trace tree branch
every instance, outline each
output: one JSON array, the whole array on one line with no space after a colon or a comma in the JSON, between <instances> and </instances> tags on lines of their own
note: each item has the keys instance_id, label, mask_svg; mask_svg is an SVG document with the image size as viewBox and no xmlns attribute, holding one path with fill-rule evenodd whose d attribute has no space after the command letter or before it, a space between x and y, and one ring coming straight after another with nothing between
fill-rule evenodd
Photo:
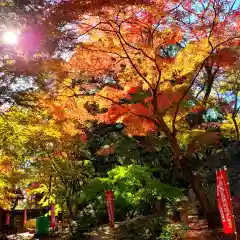
<instances>
[{"instance_id":1,"label":"tree branch","mask_svg":"<svg viewBox=\"0 0 240 240\"><path fill-rule=\"evenodd\" d=\"M153 89L153 88L150 83L143 75L137 67L133 62L133 61L129 55L126 49L125 48L121 38L121 34L120 36L117 32L117 36L122 47L127 57L131 64L134 69L143 80L149 87L152 91Z\"/></svg>"},{"instance_id":2,"label":"tree branch","mask_svg":"<svg viewBox=\"0 0 240 240\"><path fill-rule=\"evenodd\" d=\"M172 124L172 130L174 134L176 131L176 129L175 124L176 120L179 110L180 105L183 100L186 96L189 91L192 87L197 77L204 66L207 60L211 55L214 51L216 49L220 46L228 42L229 41L233 40L237 38L240 38L240 34L239 36L232 37L216 45L209 54L203 61L194 77L193 78L190 84L183 95L182 96L176 107L176 108L173 119Z\"/></svg>"},{"instance_id":3,"label":"tree branch","mask_svg":"<svg viewBox=\"0 0 240 240\"><path fill-rule=\"evenodd\" d=\"M143 51L143 49L139 48L136 47L128 43L123 36L121 32L121 25L118 25L118 27L119 31L117 32L125 44L126 45L131 48L137 51L139 51L147 58L154 62L155 62L155 59L150 56Z\"/></svg>"}]
</instances>

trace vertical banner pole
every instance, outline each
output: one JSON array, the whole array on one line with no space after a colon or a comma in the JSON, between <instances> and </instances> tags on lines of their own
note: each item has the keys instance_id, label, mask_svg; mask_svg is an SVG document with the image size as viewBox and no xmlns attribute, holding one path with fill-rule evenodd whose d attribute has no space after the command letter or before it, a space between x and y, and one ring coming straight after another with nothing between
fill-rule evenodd
<instances>
[{"instance_id":1,"label":"vertical banner pole","mask_svg":"<svg viewBox=\"0 0 240 240\"><path fill-rule=\"evenodd\" d=\"M236 229L236 220L234 216L233 209L232 200L229 183L227 172L227 168L225 165L224 168L220 168L220 169L216 171L216 187L217 199L218 207L221 218L222 223L223 225L223 229L225 234L234 234L234 232L237 238Z\"/></svg>"},{"instance_id":2,"label":"vertical banner pole","mask_svg":"<svg viewBox=\"0 0 240 240\"><path fill-rule=\"evenodd\" d=\"M107 207L107 211L109 219L110 226L114 229L114 224L115 226L114 221L114 193L110 190L105 190L106 202Z\"/></svg>"},{"instance_id":3,"label":"vertical banner pole","mask_svg":"<svg viewBox=\"0 0 240 240\"><path fill-rule=\"evenodd\" d=\"M24 212L24 225L28 224L27 223L27 211L25 207Z\"/></svg>"},{"instance_id":4,"label":"vertical banner pole","mask_svg":"<svg viewBox=\"0 0 240 240\"><path fill-rule=\"evenodd\" d=\"M54 229L56 225L55 211L55 207L53 203L49 206L51 206L51 228Z\"/></svg>"},{"instance_id":5,"label":"vertical banner pole","mask_svg":"<svg viewBox=\"0 0 240 240\"><path fill-rule=\"evenodd\" d=\"M6 225L10 225L10 214L8 212L6 215Z\"/></svg>"},{"instance_id":6,"label":"vertical banner pole","mask_svg":"<svg viewBox=\"0 0 240 240\"><path fill-rule=\"evenodd\" d=\"M228 175L227 166L224 166L224 170L226 171L227 181L228 189L231 202L231 204L233 216L235 227L235 234L236 240L238 240L238 237L236 223L236 219L234 214L234 210L233 206L231 193L230 188L229 179Z\"/></svg>"}]
</instances>

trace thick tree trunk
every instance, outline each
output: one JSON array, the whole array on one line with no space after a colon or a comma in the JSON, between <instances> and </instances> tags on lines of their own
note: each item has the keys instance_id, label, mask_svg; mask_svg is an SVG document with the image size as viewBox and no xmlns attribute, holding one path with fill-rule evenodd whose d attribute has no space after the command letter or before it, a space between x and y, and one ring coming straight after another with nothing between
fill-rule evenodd
<instances>
[{"instance_id":1,"label":"thick tree trunk","mask_svg":"<svg viewBox=\"0 0 240 240\"><path fill-rule=\"evenodd\" d=\"M181 166L184 176L189 184L191 185L203 209L208 221L208 226L211 228L218 228L220 225L220 220L219 216L218 211L215 206L211 206L211 205L206 195L202 185L201 179L197 176L195 176L193 172L185 164L190 160L195 148L194 144L190 144L191 148L187 150L187 153L185 157L181 158L181 151L176 136L176 132L172 132L164 121L163 117L158 115L154 123L159 129L159 130L163 132L169 141L171 145L173 154L173 161ZM158 114L156 96L154 105L155 113ZM208 97L211 89L208 89L205 97L206 101ZM211 87L213 78L210 78L208 84ZM173 131L175 127L175 122L173 120Z\"/></svg>"},{"instance_id":2,"label":"thick tree trunk","mask_svg":"<svg viewBox=\"0 0 240 240\"><path fill-rule=\"evenodd\" d=\"M211 205L202 186L201 179L197 176L193 174L194 173L189 171L189 180L200 204L202 208L203 209L207 219L209 228L210 228L214 229L219 227L221 225L219 213L216 207Z\"/></svg>"}]
</instances>

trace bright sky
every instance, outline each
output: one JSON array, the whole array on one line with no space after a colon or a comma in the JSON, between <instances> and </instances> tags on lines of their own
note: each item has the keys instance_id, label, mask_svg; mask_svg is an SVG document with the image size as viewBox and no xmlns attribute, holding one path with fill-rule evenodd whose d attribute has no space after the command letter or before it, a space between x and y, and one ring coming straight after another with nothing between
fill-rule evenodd
<instances>
[{"instance_id":1,"label":"bright sky","mask_svg":"<svg viewBox=\"0 0 240 240\"><path fill-rule=\"evenodd\" d=\"M236 0L235 6L238 7L240 4L240 0Z\"/></svg>"},{"instance_id":2,"label":"bright sky","mask_svg":"<svg viewBox=\"0 0 240 240\"><path fill-rule=\"evenodd\" d=\"M6 44L13 45L17 44L18 40L18 36L16 32L12 31L6 31L8 32L4 32L2 38L3 42Z\"/></svg>"}]
</instances>

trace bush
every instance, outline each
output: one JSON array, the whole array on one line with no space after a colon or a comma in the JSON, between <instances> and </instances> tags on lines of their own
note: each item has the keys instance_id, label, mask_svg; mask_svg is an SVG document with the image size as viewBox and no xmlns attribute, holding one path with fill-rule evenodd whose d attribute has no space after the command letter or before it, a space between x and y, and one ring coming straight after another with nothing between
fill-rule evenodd
<instances>
[{"instance_id":1,"label":"bush","mask_svg":"<svg viewBox=\"0 0 240 240\"><path fill-rule=\"evenodd\" d=\"M28 229L35 229L36 227L36 219L31 219L27 221L25 227Z\"/></svg>"},{"instance_id":2,"label":"bush","mask_svg":"<svg viewBox=\"0 0 240 240\"><path fill-rule=\"evenodd\" d=\"M88 232L93 228L99 225L100 224L108 223L108 220L106 210L106 206L104 209L95 207L91 205L88 205L81 213L75 221L73 221L71 225L72 229L73 239L76 239L83 238L87 232Z\"/></svg>"},{"instance_id":3,"label":"bush","mask_svg":"<svg viewBox=\"0 0 240 240\"><path fill-rule=\"evenodd\" d=\"M126 222L122 230L123 234L122 239L145 239L157 239L161 232L163 224L162 219L156 217L149 217L150 214L154 211L153 207L156 201L160 201L162 198L169 206L174 206L178 198L183 195L183 190L168 184L162 183L159 179L155 178L153 173L155 169L150 168L137 165L130 165L128 166L119 166L108 172L108 176L104 178L97 177L91 180L84 188L78 198L78 203L85 206L88 205L83 210L80 217L76 222L76 226L74 231L76 236L82 236L93 227L95 227L100 224L104 224L108 223L106 207L105 190L111 189L114 193L115 217L115 221L123 221L127 219L134 219ZM148 215L147 217L143 217L136 219L138 215Z\"/></svg>"},{"instance_id":4,"label":"bush","mask_svg":"<svg viewBox=\"0 0 240 240\"><path fill-rule=\"evenodd\" d=\"M149 216L145 217L142 217L128 221L121 225L119 231L120 233L116 240L156 240L159 235L161 232L164 225L166 224L164 219L159 217L153 216Z\"/></svg>"},{"instance_id":5,"label":"bush","mask_svg":"<svg viewBox=\"0 0 240 240\"><path fill-rule=\"evenodd\" d=\"M155 178L153 173L155 169L150 168L137 165L131 165L127 166L119 166L108 172L108 177L104 178L100 178L98 177L91 180L85 187L78 200L79 204L88 203L86 204L91 204L96 212L101 212L103 208L106 213L106 203L104 190L111 189L114 193L115 215L116 221L120 221L125 220L127 215L131 218L139 214L146 215L151 213L152 204L157 200L164 198L170 205L174 203L183 194L183 190L168 184L162 183L159 179Z\"/></svg>"},{"instance_id":6,"label":"bush","mask_svg":"<svg viewBox=\"0 0 240 240\"><path fill-rule=\"evenodd\" d=\"M79 220L71 222L71 227L73 232L72 233L72 239L81 239L86 236L85 235L85 234L90 231L93 227L97 225L96 219L91 217L87 218L88 217L85 217Z\"/></svg>"},{"instance_id":7,"label":"bush","mask_svg":"<svg viewBox=\"0 0 240 240\"><path fill-rule=\"evenodd\" d=\"M165 226L164 226L162 230L163 230L159 238L156 239L161 240L179 240L184 239L184 238L186 234L187 229L188 231L188 227L182 224L169 224Z\"/></svg>"}]
</instances>

